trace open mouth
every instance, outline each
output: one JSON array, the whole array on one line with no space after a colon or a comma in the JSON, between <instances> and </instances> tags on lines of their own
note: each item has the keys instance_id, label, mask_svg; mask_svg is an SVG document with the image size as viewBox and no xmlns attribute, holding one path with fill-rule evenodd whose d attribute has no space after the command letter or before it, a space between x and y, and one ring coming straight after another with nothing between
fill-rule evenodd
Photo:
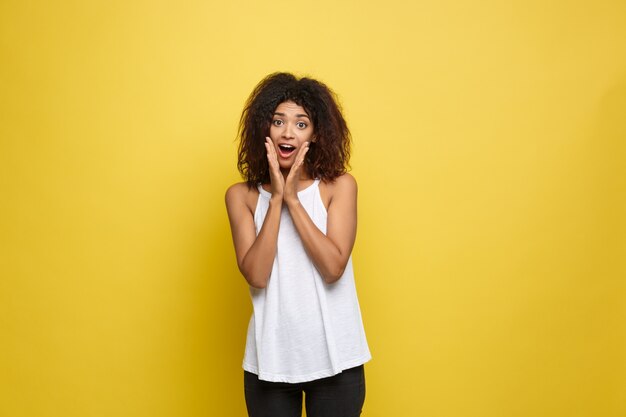
<instances>
[{"instance_id":1,"label":"open mouth","mask_svg":"<svg viewBox=\"0 0 626 417\"><path fill-rule=\"evenodd\" d=\"M296 149L294 146L286 144L282 144L278 146L280 156L284 158L288 158L295 150Z\"/></svg>"}]
</instances>

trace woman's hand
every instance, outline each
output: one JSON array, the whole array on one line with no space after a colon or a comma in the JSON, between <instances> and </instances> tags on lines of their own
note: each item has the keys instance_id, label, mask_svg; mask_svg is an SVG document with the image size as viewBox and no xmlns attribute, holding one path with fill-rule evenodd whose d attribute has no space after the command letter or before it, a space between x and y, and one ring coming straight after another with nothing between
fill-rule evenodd
<instances>
[{"instance_id":1,"label":"woman's hand","mask_svg":"<svg viewBox=\"0 0 626 417\"><path fill-rule=\"evenodd\" d=\"M266 147L270 173L271 190L272 198L276 198L282 200L284 192L285 182L284 178L281 172L277 157L275 148L273 143L269 137L266 137L265 147Z\"/></svg>"},{"instance_id":2,"label":"woman's hand","mask_svg":"<svg viewBox=\"0 0 626 417\"><path fill-rule=\"evenodd\" d=\"M284 185L284 200L287 204L294 203L299 201L297 195L297 189L299 181L302 168L304 164L305 156L308 151L309 147L309 142L305 142L303 146L299 150L297 155L296 155L294 163L291 168Z\"/></svg>"}]
</instances>

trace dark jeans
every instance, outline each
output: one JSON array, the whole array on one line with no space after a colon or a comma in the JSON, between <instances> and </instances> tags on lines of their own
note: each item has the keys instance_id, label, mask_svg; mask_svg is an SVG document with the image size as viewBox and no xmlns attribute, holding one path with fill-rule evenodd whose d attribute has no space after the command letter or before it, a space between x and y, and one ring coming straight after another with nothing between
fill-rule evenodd
<instances>
[{"instance_id":1,"label":"dark jeans","mask_svg":"<svg viewBox=\"0 0 626 417\"><path fill-rule=\"evenodd\" d=\"M249 417L302 417L302 392L306 393L305 400L307 417L359 417L365 398L365 387L364 366L360 365L333 376L303 383L291 383L271 382L259 380L256 374L244 371L244 383L246 403Z\"/></svg>"}]
</instances>

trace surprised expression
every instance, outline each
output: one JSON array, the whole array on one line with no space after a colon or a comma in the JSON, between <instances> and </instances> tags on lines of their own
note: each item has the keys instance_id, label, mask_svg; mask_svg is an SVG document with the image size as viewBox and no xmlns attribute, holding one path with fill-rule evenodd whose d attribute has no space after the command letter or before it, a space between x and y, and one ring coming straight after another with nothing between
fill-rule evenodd
<instances>
[{"instance_id":1,"label":"surprised expression","mask_svg":"<svg viewBox=\"0 0 626 417\"><path fill-rule=\"evenodd\" d=\"M287 101L278 105L273 113L269 135L275 148L279 164L282 169L289 169L293 164L300 148L307 142L314 141L313 136L314 130L312 121L304 108L291 101Z\"/></svg>"}]
</instances>

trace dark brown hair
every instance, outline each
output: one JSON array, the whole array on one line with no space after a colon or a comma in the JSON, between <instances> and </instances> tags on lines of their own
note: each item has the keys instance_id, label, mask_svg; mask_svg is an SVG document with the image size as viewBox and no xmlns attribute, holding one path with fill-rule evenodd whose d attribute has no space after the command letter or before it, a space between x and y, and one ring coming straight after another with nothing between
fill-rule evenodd
<instances>
[{"instance_id":1,"label":"dark brown hair","mask_svg":"<svg viewBox=\"0 0 626 417\"><path fill-rule=\"evenodd\" d=\"M313 123L315 142L311 142L305 160L305 167L309 175L329 182L346 172L349 165L351 135L334 92L323 83L313 79L304 77L299 79L291 73L279 73L268 74L255 88L246 102L239 124L238 136L240 141L238 151L238 169L249 186L253 187L260 183L270 183L269 167L265 145L265 139L268 135L273 114L278 105L286 101L291 101L304 108Z\"/></svg>"}]
</instances>

